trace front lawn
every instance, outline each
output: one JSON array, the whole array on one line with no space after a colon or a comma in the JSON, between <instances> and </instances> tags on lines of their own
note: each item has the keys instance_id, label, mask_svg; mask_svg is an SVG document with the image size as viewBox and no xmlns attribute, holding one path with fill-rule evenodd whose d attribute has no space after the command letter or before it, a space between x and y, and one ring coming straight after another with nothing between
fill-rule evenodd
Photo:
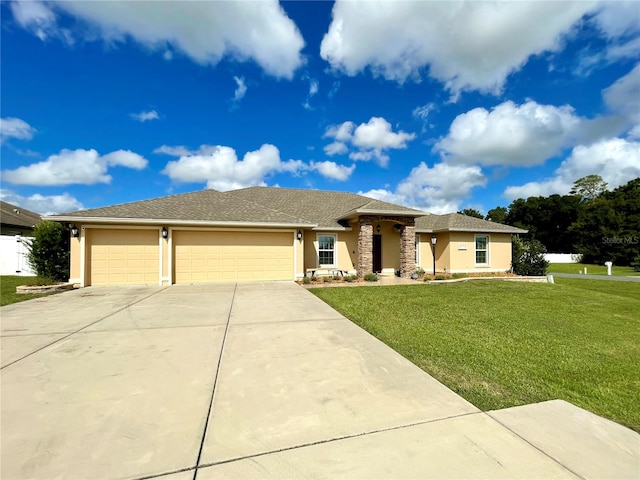
<instances>
[{"instance_id":1,"label":"front lawn","mask_svg":"<svg viewBox=\"0 0 640 480\"><path fill-rule=\"evenodd\" d=\"M0 276L0 306L2 306L48 295L51 293L41 294L16 294L16 286L27 285L36 285L42 283L42 280L38 277L10 276Z\"/></svg>"},{"instance_id":2,"label":"front lawn","mask_svg":"<svg viewBox=\"0 0 640 480\"><path fill-rule=\"evenodd\" d=\"M597 265L577 263L551 263L546 271L549 273L568 273L575 274L584 273L585 266L587 269L587 275L607 275L607 267L603 265ZM612 276L639 276L640 272L636 272L632 267L612 265Z\"/></svg>"},{"instance_id":3,"label":"front lawn","mask_svg":"<svg viewBox=\"0 0 640 480\"><path fill-rule=\"evenodd\" d=\"M635 283L614 282L580 279L557 278L555 284L496 281L473 281L453 284L311 289L313 293L482 410L498 409L559 398L640 431L640 286Z\"/></svg>"}]
</instances>

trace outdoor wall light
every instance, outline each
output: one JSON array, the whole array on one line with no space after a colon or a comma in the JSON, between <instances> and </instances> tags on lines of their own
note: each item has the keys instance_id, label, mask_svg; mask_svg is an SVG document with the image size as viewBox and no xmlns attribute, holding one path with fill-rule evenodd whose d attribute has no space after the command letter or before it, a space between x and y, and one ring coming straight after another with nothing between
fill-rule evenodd
<instances>
[{"instance_id":1,"label":"outdoor wall light","mask_svg":"<svg viewBox=\"0 0 640 480\"><path fill-rule=\"evenodd\" d=\"M381 230L381 227L379 223L376 228L376 232L379 234Z\"/></svg>"},{"instance_id":2,"label":"outdoor wall light","mask_svg":"<svg viewBox=\"0 0 640 480\"><path fill-rule=\"evenodd\" d=\"M79 236L79 232L78 227L74 224L71 228L71 233L74 238L76 238Z\"/></svg>"},{"instance_id":3,"label":"outdoor wall light","mask_svg":"<svg viewBox=\"0 0 640 480\"><path fill-rule=\"evenodd\" d=\"M436 236L432 236L431 239L431 244L435 246L437 242L437 238Z\"/></svg>"},{"instance_id":4,"label":"outdoor wall light","mask_svg":"<svg viewBox=\"0 0 640 480\"><path fill-rule=\"evenodd\" d=\"M162 238L166 239L168 236L168 231L166 227L163 227L161 231Z\"/></svg>"},{"instance_id":5,"label":"outdoor wall light","mask_svg":"<svg viewBox=\"0 0 640 480\"><path fill-rule=\"evenodd\" d=\"M302 240L303 235L301 230L298 230L296 236L299 241Z\"/></svg>"}]
</instances>

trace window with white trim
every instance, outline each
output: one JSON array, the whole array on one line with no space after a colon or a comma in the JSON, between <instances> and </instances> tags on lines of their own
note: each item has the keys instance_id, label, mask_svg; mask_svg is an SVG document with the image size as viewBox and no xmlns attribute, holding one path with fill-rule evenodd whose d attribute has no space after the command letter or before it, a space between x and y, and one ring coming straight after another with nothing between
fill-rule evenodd
<instances>
[{"instance_id":1,"label":"window with white trim","mask_svg":"<svg viewBox=\"0 0 640 480\"><path fill-rule=\"evenodd\" d=\"M475 235L475 265L489 265L489 237L486 235Z\"/></svg>"},{"instance_id":2,"label":"window with white trim","mask_svg":"<svg viewBox=\"0 0 640 480\"><path fill-rule=\"evenodd\" d=\"M318 235L318 266L336 266L336 235Z\"/></svg>"}]
</instances>

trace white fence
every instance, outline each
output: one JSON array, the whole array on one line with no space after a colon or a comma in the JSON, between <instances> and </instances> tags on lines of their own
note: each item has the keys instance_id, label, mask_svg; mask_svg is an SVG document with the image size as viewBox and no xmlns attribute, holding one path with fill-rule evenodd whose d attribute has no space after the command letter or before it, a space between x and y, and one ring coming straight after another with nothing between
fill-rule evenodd
<instances>
[{"instance_id":1,"label":"white fence","mask_svg":"<svg viewBox=\"0 0 640 480\"><path fill-rule=\"evenodd\" d=\"M0 238L0 275L36 276L36 275L29 265L27 259L28 249L25 243L31 241L31 237L12 236L2 235Z\"/></svg>"},{"instance_id":2,"label":"white fence","mask_svg":"<svg viewBox=\"0 0 640 480\"><path fill-rule=\"evenodd\" d=\"M566 254L552 253L548 253L543 255L546 260L551 263L580 263L582 256L581 254Z\"/></svg>"}]
</instances>

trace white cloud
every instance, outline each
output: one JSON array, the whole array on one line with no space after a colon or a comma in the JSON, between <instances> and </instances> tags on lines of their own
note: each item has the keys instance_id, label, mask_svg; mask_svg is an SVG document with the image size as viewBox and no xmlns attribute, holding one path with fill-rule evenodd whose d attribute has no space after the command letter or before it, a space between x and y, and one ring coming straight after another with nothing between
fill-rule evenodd
<instances>
[{"instance_id":1,"label":"white cloud","mask_svg":"<svg viewBox=\"0 0 640 480\"><path fill-rule=\"evenodd\" d=\"M394 191L383 189L372 190L362 194L382 200L401 204L433 213L440 214L456 212L463 200L469 197L473 188L486 185L486 179L479 166L452 165L444 163L439 163L430 168L422 162L410 172L409 176L400 182Z\"/></svg>"},{"instance_id":2,"label":"white cloud","mask_svg":"<svg viewBox=\"0 0 640 480\"><path fill-rule=\"evenodd\" d=\"M339 165L331 161L326 161L322 162L311 162L310 169L318 171L324 177L340 181L346 181L351 175L356 168L355 164L348 167L343 165Z\"/></svg>"},{"instance_id":3,"label":"white cloud","mask_svg":"<svg viewBox=\"0 0 640 480\"><path fill-rule=\"evenodd\" d=\"M138 121L143 122L151 120L155 120L160 118L158 113L154 110L149 110L151 111L144 111L137 113L134 114L130 114L131 117Z\"/></svg>"},{"instance_id":4,"label":"white cloud","mask_svg":"<svg viewBox=\"0 0 640 480\"><path fill-rule=\"evenodd\" d=\"M335 69L352 76L368 68L376 75L402 83L410 78L417 80L428 65L428 75L442 82L455 96L466 89L498 93L509 74L520 69L532 55L561 49L563 36L588 12L593 12L598 3L589 1L573 2L472 2L457 1L437 2L406 2L337 0L333 7L332 22L321 44L321 56Z\"/></svg>"},{"instance_id":5,"label":"white cloud","mask_svg":"<svg viewBox=\"0 0 640 480\"><path fill-rule=\"evenodd\" d=\"M640 17L638 4L637 0L617 0L611 1L601 2L596 14L594 16L594 21L603 33L609 38L621 37L631 33L640 31Z\"/></svg>"},{"instance_id":6,"label":"white cloud","mask_svg":"<svg viewBox=\"0 0 640 480\"><path fill-rule=\"evenodd\" d=\"M174 146L162 145L154 150L153 153L160 154L164 154L172 156L186 156L190 155L194 153L193 151L183 146Z\"/></svg>"},{"instance_id":7,"label":"white cloud","mask_svg":"<svg viewBox=\"0 0 640 480\"><path fill-rule=\"evenodd\" d=\"M310 82L309 95L311 96L315 96L313 95L317 94L319 87L319 83L317 80L311 79Z\"/></svg>"},{"instance_id":8,"label":"white cloud","mask_svg":"<svg viewBox=\"0 0 640 480\"><path fill-rule=\"evenodd\" d=\"M402 131L393 132L390 123L381 117L373 117L366 123L362 123L356 127L354 123L350 121L328 127L324 135L325 138L332 138L336 141L324 147L327 155L342 154L348 152L347 142L356 147L357 151L351 152L349 158L356 161L367 161L375 158L381 166L386 166L390 157L385 153L391 149L405 149L408 142L415 138L415 134Z\"/></svg>"},{"instance_id":9,"label":"white cloud","mask_svg":"<svg viewBox=\"0 0 640 480\"><path fill-rule=\"evenodd\" d=\"M319 89L319 82L315 79L305 76L304 78L309 79L309 91L306 99L304 103L303 102L303 107L308 110L312 110L313 108L310 103L312 97L316 95Z\"/></svg>"},{"instance_id":10,"label":"white cloud","mask_svg":"<svg viewBox=\"0 0 640 480\"><path fill-rule=\"evenodd\" d=\"M0 198L4 201L41 214L46 215L76 211L84 208L82 204L77 199L66 192L60 195L48 195L34 194L26 197L18 194L10 190L2 189L0 192Z\"/></svg>"},{"instance_id":11,"label":"white cloud","mask_svg":"<svg viewBox=\"0 0 640 480\"><path fill-rule=\"evenodd\" d=\"M506 188L503 196L510 200L521 197L526 198L530 196L547 196L551 194L567 194L576 180L591 174L598 174L607 182L610 189L622 185L635 178L640 177L640 143L617 138L598 141L590 146L578 146L574 148L570 156L564 160L555 172L555 177L538 182L530 182L520 186L510 186Z\"/></svg>"},{"instance_id":12,"label":"white cloud","mask_svg":"<svg viewBox=\"0 0 640 480\"><path fill-rule=\"evenodd\" d=\"M307 168L305 164L298 160L281 161L278 148L270 144L265 144L255 151L247 152L241 161L239 160L234 149L226 146L201 146L199 150L188 155L182 156L177 160L168 162L162 173L170 177L174 182L207 182L207 187L223 191L258 185L265 185L265 177L274 173L283 172L296 173Z\"/></svg>"},{"instance_id":13,"label":"white cloud","mask_svg":"<svg viewBox=\"0 0 640 480\"><path fill-rule=\"evenodd\" d=\"M30 140L36 132L36 129L32 127L25 121L18 118L9 117L0 119L0 143L4 143L7 139L14 138L22 140Z\"/></svg>"},{"instance_id":14,"label":"white cloud","mask_svg":"<svg viewBox=\"0 0 640 480\"><path fill-rule=\"evenodd\" d=\"M337 141L342 142L350 141L352 137L353 128L356 127L354 123L350 121L346 121L339 125L333 125L328 127L323 137L326 138L333 138Z\"/></svg>"},{"instance_id":15,"label":"white cloud","mask_svg":"<svg viewBox=\"0 0 640 480\"><path fill-rule=\"evenodd\" d=\"M519 106L508 100L489 111L483 108L477 108L460 115L452 122L447 136L439 141L433 148L449 160L464 163L479 163L483 165L508 165L529 166L543 163L549 158L559 153L563 148L571 145L578 136L582 119L576 116L570 106L557 107L549 105L541 105L531 101Z\"/></svg>"},{"instance_id":16,"label":"white cloud","mask_svg":"<svg viewBox=\"0 0 640 480\"><path fill-rule=\"evenodd\" d=\"M234 82L235 80L237 86L234 92L234 101L238 102L239 101L245 96L247 90L247 86L246 86L244 77L240 77L234 76Z\"/></svg>"},{"instance_id":17,"label":"white cloud","mask_svg":"<svg viewBox=\"0 0 640 480\"><path fill-rule=\"evenodd\" d=\"M632 122L640 122L640 62L626 75L622 77L610 86L603 90L602 94L605 102L610 109L616 112L619 112L628 116Z\"/></svg>"},{"instance_id":18,"label":"white cloud","mask_svg":"<svg viewBox=\"0 0 640 480\"><path fill-rule=\"evenodd\" d=\"M146 167L148 162L145 158L131 151L117 150L101 157L95 149L87 150L82 149L72 150L63 149L59 154L50 156L47 160L20 167L14 170L6 170L2 172L3 181L14 184L45 186L57 186L75 184L81 184L90 185L98 183L110 183L112 178L108 173L109 167L120 166L140 170Z\"/></svg>"},{"instance_id":19,"label":"white cloud","mask_svg":"<svg viewBox=\"0 0 640 480\"><path fill-rule=\"evenodd\" d=\"M345 143L337 141L332 143L325 146L324 151L327 155L332 156L338 154L344 154L348 152L348 148Z\"/></svg>"},{"instance_id":20,"label":"white cloud","mask_svg":"<svg viewBox=\"0 0 640 480\"><path fill-rule=\"evenodd\" d=\"M51 37L64 38L80 37L88 41L99 38L112 45L130 38L151 50L156 50L166 55L168 45L174 51L179 51L198 63L216 65L223 57L230 57L238 61L254 60L266 73L277 77L292 78L295 70L304 63L300 53L304 45L304 41L296 25L286 14L277 0L266 0L258 2L76 2L63 1L51 2L26 1L11 2L14 17L19 24L43 39ZM78 22L78 28L72 33L61 28L57 23L56 11L63 11L87 24L89 28Z\"/></svg>"},{"instance_id":21,"label":"white cloud","mask_svg":"<svg viewBox=\"0 0 640 480\"><path fill-rule=\"evenodd\" d=\"M435 108L435 104L431 103L424 104L426 105L416 107L412 112L413 117L426 121L429 115Z\"/></svg>"}]
</instances>

